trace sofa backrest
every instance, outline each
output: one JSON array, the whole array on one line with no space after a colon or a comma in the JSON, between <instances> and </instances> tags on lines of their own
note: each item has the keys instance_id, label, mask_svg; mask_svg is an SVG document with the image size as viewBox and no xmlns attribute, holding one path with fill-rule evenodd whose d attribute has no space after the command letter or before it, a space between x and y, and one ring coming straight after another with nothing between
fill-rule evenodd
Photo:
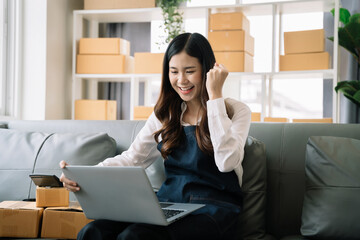
<instances>
[{"instance_id":1,"label":"sofa backrest","mask_svg":"<svg viewBox=\"0 0 360 240\"><path fill-rule=\"evenodd\" d=\"M96 121L62 120L30 121L14 120L6 122L0 122L1 128L6 128L10 130L15 130L31 136L35 135L44 136L41 141L35 141L40 146L30 147L34 152L31 157L26 158L28 163L25 167L22 163L21 170L15 168L20 165L17 163L10 164L1 159L1 154L0 154L0 167L4 180L0 177L0 183L6 180L18 183L22 191L16 190L10 191L6 184L0 187L0 193L5 196L0 196L0 201L5 199L12 200L21 200L25 198L35 198L35 187L28 176L32 173L55 174L60 177L61 171L58 165L59 160L68 160L70 164L74 164L93 165L110 156L110 149L103 149L111 145L103 142L108 140L104 134L107 134L115 140L116 148L112 155L113 156L129 148L130 145L138 133L144 125L146 121ZM165 178L163 168L162 159L160 158L146 170L153 187L158 188L160 187ZM100 151L93 150L87 153L90 144L96 145L96 141L100 141L104 139L102 144L96 148L103 148ZM85 135L86 145L71 147L84 138ZM96 158L90 158L88 154L92 155L97 154ZM68 159L68 156L76 156L76 159ZM74 194L70 195L71 200L75 200ZM71 143L72 138L74 138L75 143ZM15 177L16 173L22 177ZM14 159L20 159L20 157L14 157ZM16 178L11 181L10 177ZM65 144L66 140L70 144ZM54 157L55 152L59 152ZM7 168L11 165L11 170ZM86 135L91 135L87 138L86 139ZM37 161L33 161L36 157ZM42 160L47 157L47 160ZM7 162L12 160L10 158ZM41 149L39 153L37 151Z\"/></svg>"},{"instance_id":2,"label":"sofa backrest","mask_svg":"<svg viewBox=\"0 0 360 240\"><path fill-rule=\"evenodd\" d=\"M304 168L306 143L310 136L333 136L346 137L360 139L360 124L335 124L313 123L252 123L250 129L249 135L259 140L265 144L267 161L267 203L266 222L267 232L279 238L283 236L300 234L302 204L305 190L305 175ZM111 121L47 120L45 124L44 121L13 121L5 122L7 128L26 131L52 133L52 132L63 133L96 133L105 132L115 139L117 146L117 153L120 153L128 148L135 137L144 125L145 121L129 121L125 120ZM150 179L154 185L159 184L163 181L164 176L159 173L158 169L162 169L161 158L155 164L147 169ZM0 121L0 126L4 123Z\"/></svg>"},{"instance_id":3,"label":"sofa backrest","mask_svg":"<svg viewBox=\"0 0 360 240\"><path fill-rule=\"evenodd\" d=\"M305 193L305 154L306 144L310 136L336 136L360 139L360 124L335 124L313 123L252 123L249 135L253 136L264 143L266 148L267 166L267 222L267 232L279 238L290 235L300 235L301 217L304 193Z\"/></svg>"}]
</instances>

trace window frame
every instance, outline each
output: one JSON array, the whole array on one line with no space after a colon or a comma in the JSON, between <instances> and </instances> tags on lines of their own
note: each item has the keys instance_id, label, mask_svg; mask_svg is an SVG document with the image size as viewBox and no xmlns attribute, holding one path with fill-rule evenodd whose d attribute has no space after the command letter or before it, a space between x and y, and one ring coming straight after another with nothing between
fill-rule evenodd
<instances>
[{"instance_id":1,"label":"window frame","mask_svg":"<svg viewBox=\"0 0 360 240\"><path fill-rule=\"evenodd\" d=\"M2 97L0 104L0 118L20 118L20 103L19 99L21 90L20 85L21 68L20 63L21 63L20 59L21 47L20 43L21 15L21 0L4 0L2 3L1 10L3 11L2 48L1 64L2 70L1 74L2 88L1 87Z\"/></svg>"}]
</instances>

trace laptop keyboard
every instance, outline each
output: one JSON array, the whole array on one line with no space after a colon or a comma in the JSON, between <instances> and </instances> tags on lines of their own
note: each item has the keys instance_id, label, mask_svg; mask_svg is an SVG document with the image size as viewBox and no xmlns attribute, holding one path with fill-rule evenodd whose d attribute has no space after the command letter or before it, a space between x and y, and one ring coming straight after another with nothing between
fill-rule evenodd
<instances>
[{"instance_id":1,"label":"laptop keyboard","mask_svg":"<svg viewBox=\"0 0 360 240\"><path fill-rule=\"evenodd\" d=\"M176 215L182 212L184 212L184 210L180 210L168 209L162 209L164 213L164 214L167 219Z\"/></svg>"}]
</instances>

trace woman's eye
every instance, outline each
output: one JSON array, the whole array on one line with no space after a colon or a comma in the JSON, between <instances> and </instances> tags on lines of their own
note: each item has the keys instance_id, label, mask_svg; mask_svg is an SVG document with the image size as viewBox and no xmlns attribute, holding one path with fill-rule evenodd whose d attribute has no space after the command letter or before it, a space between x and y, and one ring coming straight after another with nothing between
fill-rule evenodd
<instances>
[{"instance_id":1,"label":"woman's eye","mask_svg":"<svg viewBox=\"0 0 360 240\"><path fill-rule=\"evenodd\" d=\"M171 71L172 74L177 74L177 72L175 71Z\"/></svg>"},{"instance_id":2,"label":"woman's eye","mask_svg":"<svg viewBox=\"0 0 360 240\"><path fill-rule=\"evenodd\" d=\"M195 72L196 71L188 71L185 73L190 74L191 74Z\"/></svg>"}]
</instances>

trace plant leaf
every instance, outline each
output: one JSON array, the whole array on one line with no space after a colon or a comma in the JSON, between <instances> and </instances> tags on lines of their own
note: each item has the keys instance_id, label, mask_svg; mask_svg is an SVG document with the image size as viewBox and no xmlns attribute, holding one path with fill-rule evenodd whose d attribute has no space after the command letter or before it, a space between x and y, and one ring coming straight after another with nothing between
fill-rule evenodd
<instances>
[{"instance_id":1,"label":"plant leaf","mask_svg":"<svg viewBox=\"0 0 360 240\"><path fill-rule=\"evenodd\" d=\"M360 107L360 81L356 81L354 80L352 81L344 81L338 82L337 86L335 87L335 91L337 92L339 91L343 93L345 97Z\"/></svg>"},{"instance_id":2,"label":"plant leaf","mask_svg":"<svg viewBox=\"0 0 360 240\"><path fill-rule=\"evenodd\" d=\"M339 11L339 21L343 23L345 26L349 21L349 19L351 15L349 11L348 10L344 8L340 8ZM331 11L332 15L335 16L335 10L334 7Z\"/></svg>"},{"instance_id":3,"label":"plant leaf","mask_svg":"<svg viewBox=\"0 0 360 240\"><path fill-rule=\"evenodd\" d=\"M358 49L360 49L360 22L353 21L355 22L350 22L345 26L343 28L339 28L338 34L339 36L339 45L340 45L349 51L355 58L359 58L359 57Z\"/></svg>"}]
</instances>

